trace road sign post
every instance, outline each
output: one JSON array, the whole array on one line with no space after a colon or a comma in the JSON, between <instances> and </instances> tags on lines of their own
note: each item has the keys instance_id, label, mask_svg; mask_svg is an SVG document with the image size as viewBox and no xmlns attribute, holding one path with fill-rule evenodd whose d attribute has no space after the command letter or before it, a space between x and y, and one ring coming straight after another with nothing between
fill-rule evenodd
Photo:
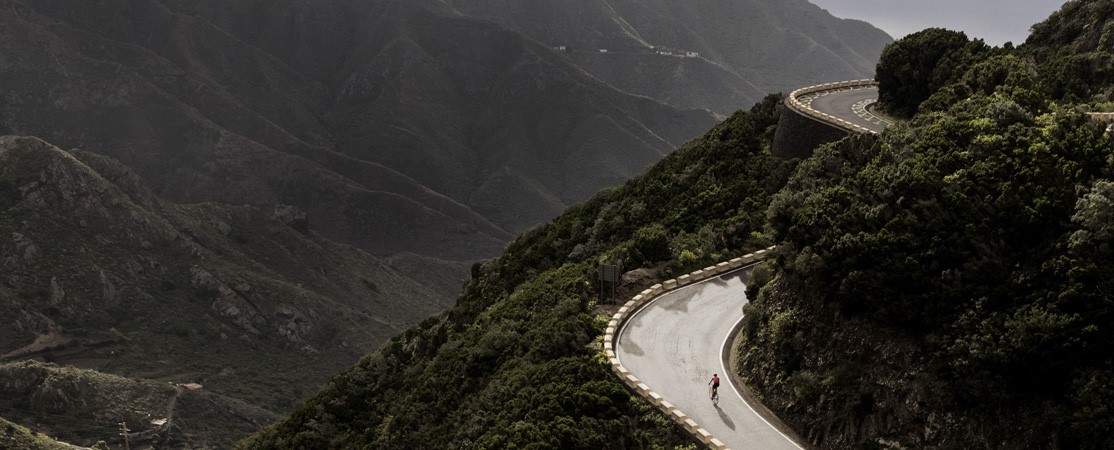
<instances>
[{"instance_id":1,"label":"road sign post","mask_svg":"<svg viewBox=\"0 0 1114 450\"><path fill-rule=\"evenodd\" d=\"M605 283L610 283L611 287L609 299L613 299L616 294L618 284L621 279L622 267L620 264L601 264L599 268L600 292L600 298L605 299Z\"/></svg>"}]
</instances>

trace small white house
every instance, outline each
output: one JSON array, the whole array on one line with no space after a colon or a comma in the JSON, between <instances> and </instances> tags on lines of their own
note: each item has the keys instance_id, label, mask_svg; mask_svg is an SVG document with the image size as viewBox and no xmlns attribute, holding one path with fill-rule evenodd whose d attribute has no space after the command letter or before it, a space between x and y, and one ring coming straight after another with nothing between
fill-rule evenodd
<instances>
[{"instance_id":1,"label":"small white house","mask_svg":"<svg viewBox=\"0 0 1114 450\"><path fill-rule=\"evenodd\" d=\"M601 49L603 48L599 49L599 53L606 53L609 51L606 49Z\"/></svg>"},{"instance_id":2,"label":"small white house","mask_svg":"<svg viewBox=\"0 0 1114 450\"><path fill-rule=\"evenodd\" d=\"M695 52L686 52L684 56L692 58L699 57L699 53Z\"/></svg>"},{"instance_id":3,"label":"small white house","mask_svg":"<svg viewBox=\"0 0 1114 450\"><path fill-rule=\"evenodd\" d=\"M567 51L567 46L556 46L555 45L554 50L560 51L562 52Z\"/></svg>"}]
</instances>

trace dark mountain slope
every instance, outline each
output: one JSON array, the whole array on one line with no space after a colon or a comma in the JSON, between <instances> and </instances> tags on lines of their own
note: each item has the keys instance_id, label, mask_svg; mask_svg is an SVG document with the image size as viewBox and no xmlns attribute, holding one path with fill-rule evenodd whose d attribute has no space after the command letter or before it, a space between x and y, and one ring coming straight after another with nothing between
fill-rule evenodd
<instances>
[{"instance_id":1,"label":"dark mountain slope","mask_svg":"<svg viewBox=\"0 0 1114 450\"><path fill-rule=\"evenodd\" d=\"M107 5L68 1L22 2L8 0L3 17L6 63L1 74L4 126L12 133L38 135L63 145L107 154L135 168L159 194L173 200L292 204L304 208L323 234L379 254L410 252L462 260L493 254L511 234L550 216L598 189L622 181L713 122L707 113L674 109L654 101L618 92L585 74L544 47L485 22L440 16L403 2L248 3L146 2Z\"/></svg>"},{"instance_id":2,"label":"dark mountain slope","mask_svg":"<svg viewBox=\"0 0 1114 450\"><path fill-rule=\"evenodd\" d=\"M4 11L11 26L5 27L4 120L9 131L46 137L57 143L111 155L132 167L164 197L184 201L210 200L231 203L284 203L302 206L324 234L384 254L410 250L463 259L498 248L508 234L459 203L436 193L393 170L371 162L356 160L307 142L320 143L323 131L287 115L316 116L314 101L307 101L314 84L286 68L278 61L198 19L174 14L161 8L116 5L118 10L81 2L79 8L64 2L35 2L35 9L16 3Z\"/></svg>"},{"instance_id":3,"label":"dark mountain slope","mask_svg":"<svg viewBox=\"0 0 1114 450\"><path fill-rule=\"evenodd\" d=\"M711 124L705 115L695 112L673 113L656 102L623 94L595 81L542 46L481 21L440 16L402 3L382 2L351 13L360 21L340 17L339 28L352 35L352 55L330 75L339 86L328 117L340 150L367 159L383 161L456 198L460 198L516 231L557 214L568 204L581 200L603 187L622 181ZM311 13L301 10L274 12L268 6L251 5L230 12L214 8L193 6L195 12L210 11L209 19L232 30L247 29L259 16L301 17ZM282 56L280 46L269 33L243 37ZM308 64L296 54L288 62L297 68ZM529 212L528 204L542 211Z\"/></svg>"},{"instance_id":4,"label":"dark mountain slope","mask_svg":"<svg viewBox=\"0 0 1114 450\"><path fill-rule=\"evenodd\" d=\"M697 112L677 113L652 100L621 94L592 79L547 49L480 21L441 18L422 10L405 8L399 15L382 18L360 51L375 51L375 59L351 73L331 114L341 150L365 159L379 160L408 173L422 172L418 180L464 201L483 214L511 230L520 230L556 215L568 205L585 198L603 187L619 183L659 158L712 123L706 114ZM421 135L420 130L436 127L437 135ZM383 147L379 142L399 142L401 146ZM453 43L443 40L444 33L455 36ZM382 104L401 105L383 109Z\"/></svg>"},{"instance_id":5,"label":"dark mountain slope","mask_svg":"<svg viewBox=\"0 0 1114 450\"><path fill-rule=\"evenodd\" d=\"M402 276L396 270L364 252L327 240L314 232L301 211L288 207L263 208L210 204L179 205L164 201L146 189L135 173L106 157L86 152L67 153L34 138L0 137L0 235L8 236L0 246L0 315L9 325L0 329L0 354L5 359L40 358L126 376L182 381L203 381L207 388L273 410L281 410L315 389L324 378L412 324L441 310L445 306L430 286Z\"/></svg>"}]
</instances>

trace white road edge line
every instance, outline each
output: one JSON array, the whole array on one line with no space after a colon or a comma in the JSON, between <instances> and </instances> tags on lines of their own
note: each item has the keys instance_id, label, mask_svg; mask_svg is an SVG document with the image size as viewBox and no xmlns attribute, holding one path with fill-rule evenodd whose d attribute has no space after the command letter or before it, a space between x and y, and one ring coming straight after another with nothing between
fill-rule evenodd
<instances>
[{"instance_id":1,"label":"white road edge line","mask_svg":"<svg viewBox=\"0 0 1114 450\"><path fill-rule=\"evenodd\" d=\"M729 341L732 334L728 334L724 339L721 349L721 354L720 361L722 370L728 378L729 384L737 397L757 416L772 429L788 441L799 449L804 450L796 441L792 439L772 424L761 414L753 408L741 394L730 379L730 374L726 366L726 362L722 356L724 354L723 349L730 345ZM733 325L732 330L735 330L745 318L745 314Z\"/></svg>"}]
</instances>

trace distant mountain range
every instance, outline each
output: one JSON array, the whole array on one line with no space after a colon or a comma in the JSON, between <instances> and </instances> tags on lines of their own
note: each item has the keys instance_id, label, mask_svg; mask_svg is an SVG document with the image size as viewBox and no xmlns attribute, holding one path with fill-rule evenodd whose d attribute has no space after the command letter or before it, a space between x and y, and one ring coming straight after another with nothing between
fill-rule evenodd
<instances>
[{"instance_id":1,"label":"distant mountain range","mask_svg":"<svg viewBox=\"0 0 1114 450\"><path fill-rule=\"evenodd\" d=\"M321 234L383 256L406 252L457 260L494 256L510 237L607 187L621 182L715 123L714 115L749 106L764 93L831 79L868 76L888 36L865 23L836 19L807 2L719 1L698 7L653 3L416 2L333 0L310 2L142 1L112 4L57 0L31 2L3 0L1 9L0 133L36 135L65 148L75 147L114 157L135 170L157 194L173 201L293 205L303 209ZM699 53L696 59L657 55L666 49Z\"/></svg>"}]
</instances>

